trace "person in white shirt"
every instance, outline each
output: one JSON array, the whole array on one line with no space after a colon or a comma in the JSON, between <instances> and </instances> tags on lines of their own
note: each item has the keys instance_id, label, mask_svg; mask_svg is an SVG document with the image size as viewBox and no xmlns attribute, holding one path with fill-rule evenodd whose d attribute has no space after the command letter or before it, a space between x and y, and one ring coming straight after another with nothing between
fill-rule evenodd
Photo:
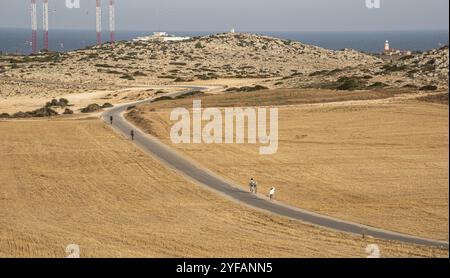
<instances>
[{"instance_id":1,"label":"person in white shirt","mask_svg":"<svg viewBox=\"0 0 450 278\"><path fill-rule=\"evenodd\" d=\"M269 192L269 199L272 200L275 194L276 189L274 188L276 187L272 187L270 191Z\"/></svg>"}]
</instances>

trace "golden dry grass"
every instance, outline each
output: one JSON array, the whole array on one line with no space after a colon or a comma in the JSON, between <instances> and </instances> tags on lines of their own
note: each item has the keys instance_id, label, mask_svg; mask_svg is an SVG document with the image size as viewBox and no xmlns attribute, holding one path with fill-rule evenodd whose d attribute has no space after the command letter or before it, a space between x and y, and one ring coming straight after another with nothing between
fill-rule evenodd
<instances>
[{"instance_id":1,"label":"golden dry grass","mask_svg":"<svg viewBox=\"0 0 450 278\"><path fill-rule=\"evenodd\" d=\"M327 215L404 233L444 240L449 239L449 207L448 106L411 101L391 103L367 102L357 105L339 104L280 107L280 140L278 153L271 156L259 156L259 145L239 144L216 145L198 144L172 145L168 133L172 124L169 119L171 106L192 106L192 99L156 103L141 107L129 117L146 130L206 167L246 188L249 177L256 177L260 185L260 192L267 193L272 186L276 186L278 190L276 198L282 202ZM366 92L347 92L283 90L246 94L236 94L203 97L203 106L236 106L248 104L272 105L350 100L385 98L386 93Z\"/></svg>"},{"instance_id":2,"label":"golden dry grass","mask_svg":"<svg viewBox=\"0 0 450 278\"><path fill-rule=\"evenodd\" d=\"M426 257L433 256L448 257L448 251L363 239L317 228L258 212L223 198L176 175L136 148L128 141L116 135L99 120L29 121L0 122L0 257L65 257L64 248L71 243L80 244L82 257L266 257L365 257L364 247L369 243L379 243L384 257Z\"/></svg>"}]
</instances>

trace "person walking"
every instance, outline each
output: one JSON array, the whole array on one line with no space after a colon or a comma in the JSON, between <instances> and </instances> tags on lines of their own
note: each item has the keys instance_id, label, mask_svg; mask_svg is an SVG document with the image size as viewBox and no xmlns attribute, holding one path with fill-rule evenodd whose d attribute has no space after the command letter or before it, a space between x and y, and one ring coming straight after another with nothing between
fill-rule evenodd
<instances>
[{"instance_id":1,"label":"person walking","mask_svg":"<svg viewBox=\"0 0 450 278\"><path fill-rule=\"evenodd\" d=\"M250 189L250 193L252 193L257 194L258 192L258 184L255 180L254 178L251 178L249 183Z\"/></svg>"},{"instance_id":2,"label":"person walking","mask_svg":"<svg viewBox=\"0 0 450 278\"><path fill-rule=\"evenodd\" d=\"M269 192L269 199L272 200L273 200L275 193L276 190L275 187L272 187Z\"/></svg>"},{"instance_id":3,"label":"person walking","mask_svg":"<svg viewBox=\"0 0 450 278\"><path fill-rule=\"evenodd\" d=\"M256 195L257 189L257 182L253 179L255 178L251 178L249 183L250 191L251 193L255 193Z\"/></svg>"},{"instance_id":4,"label":"person walking","mask_svg":"<svg viewBox=\"0 0 450 278\"><path fill-rule=\"evenodd\" d=\"M134 137L135 133L134 135L134 130L131 130L130 134L132 142L133 140L134 142Z\"/></svg>"},{"instance_id":5,"label":"person walking","mask_svg":"<svg viewBox=\"0 0 450 278\"><path fill-rule=\"evenodd\" d=\"M110 116L110 124L113 125L113 116Z\"/></svg>"}]
</instances>

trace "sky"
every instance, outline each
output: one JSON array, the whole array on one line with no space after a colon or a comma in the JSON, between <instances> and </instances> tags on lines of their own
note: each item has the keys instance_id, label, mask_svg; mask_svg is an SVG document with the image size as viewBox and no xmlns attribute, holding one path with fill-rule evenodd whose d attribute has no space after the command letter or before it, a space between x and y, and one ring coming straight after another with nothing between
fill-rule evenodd
<instances>
[{"instance_id":1,"label":"sky","mask_svg":"<svg viewBox=\"0 0 450 278\"><path fill-rule=\"evenodd\" d=\"M366 7L366 0L116 0L116 28L120 30L203 31L228 31L234 27L237 31L379 31L402 30L448 30L449 22L449 0L379 0L381 4L380 8L370 9ZM66 0L49 0L50 6L50 13L49 18L50 28L59 29L95 29L95 0L80 0L81 9L68 9L65 4ZM0 28L31 28L30 15L30 0L0 0ZM102 0L103 10L103 28L108 29L108 0ZM38 8L39 26L42 27L42 0L37 0Z\"/></svg>"}]
</instances>

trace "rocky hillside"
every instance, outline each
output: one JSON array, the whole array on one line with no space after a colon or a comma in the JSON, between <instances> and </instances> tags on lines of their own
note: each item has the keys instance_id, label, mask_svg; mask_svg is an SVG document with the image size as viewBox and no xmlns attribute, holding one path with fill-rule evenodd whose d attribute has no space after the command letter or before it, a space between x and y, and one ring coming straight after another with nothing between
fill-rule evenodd
<instances>
[{"instance_id":1,"label":"rocky hillside","mask_svg":"<svg viewBox=\"0 0 450 278\"><path fill-rule=\"evenodd\" d=\"M448 88L448 47L406 57L394 62L385 61L377 57L352 50L333 51L301 43L252 34L235 33L227 33L191 39L187 41L177 42L144 41L140 42L119 42L113 48L110 44L66 53L47 53L29 56L0 56L0 79L25 80L48 82L70 84L73 91L82 90L89 86L144 84L162 84L181 83L200 80L210 80L222 78L258 79L267 87L313 87L341 89L357 89L391 87L421 88L425 86L435 86L440 89Z\"/></svg>"},{"instance_id":2,"label":"rocky hillside","mask_svg":"<svg viewBox=\"0 0 450 278\"><path fill-rule=\"evenodd\" d=\"M410 56L406 56L390 65L384 67L385 71L390 72L398 72L400 76L403 76L415 80L430 84L438 82L439 83L434 85L442 85L448 83L449 65L449 51L448 47L449 46L421 53L414 54Z\"/></svg>"},{"instance_id":3,"label":"rocky hillside","mask_svg":"<svg viewBox=\"0 0 450 278\"><path fill-rule=\"evenodd\" d=\"M321 70L308 75L302 74L293 75L277 82L280 86L295 87L310 87L340 89L368 89L391 88L403 88L425 90L448 90L449 60L449 51L447 46L442 48L420 53L416 53L396 60L385 60L377 62L372 66L367 67L363 66L352 66L341 69L331 70Z\"/></svg>"},{"instance_id":4,"label":"rocky hillside","mask_svg":"<svg viewBox=\"0 0 450 278\"><path fill-rule=\"evenodd\" d=\"M320 70L331 70L349 67L369 67L381 61L377 58L351 50L339 51L332 51L300 43L251 34L220 34L178 42L118 42L113 49L108 44L98 47L61 54L53 53L29 57L21 60L11 59L12 69L6 70L5 75L28 78L46 78L56 81L70 79L81 83L99 81L119 81L139 79L161 79L165 81L182 82L192 80L205 80L219 78L264 78L283 77L299 73L310 73Z\"/></svg>"}]
</instances>

